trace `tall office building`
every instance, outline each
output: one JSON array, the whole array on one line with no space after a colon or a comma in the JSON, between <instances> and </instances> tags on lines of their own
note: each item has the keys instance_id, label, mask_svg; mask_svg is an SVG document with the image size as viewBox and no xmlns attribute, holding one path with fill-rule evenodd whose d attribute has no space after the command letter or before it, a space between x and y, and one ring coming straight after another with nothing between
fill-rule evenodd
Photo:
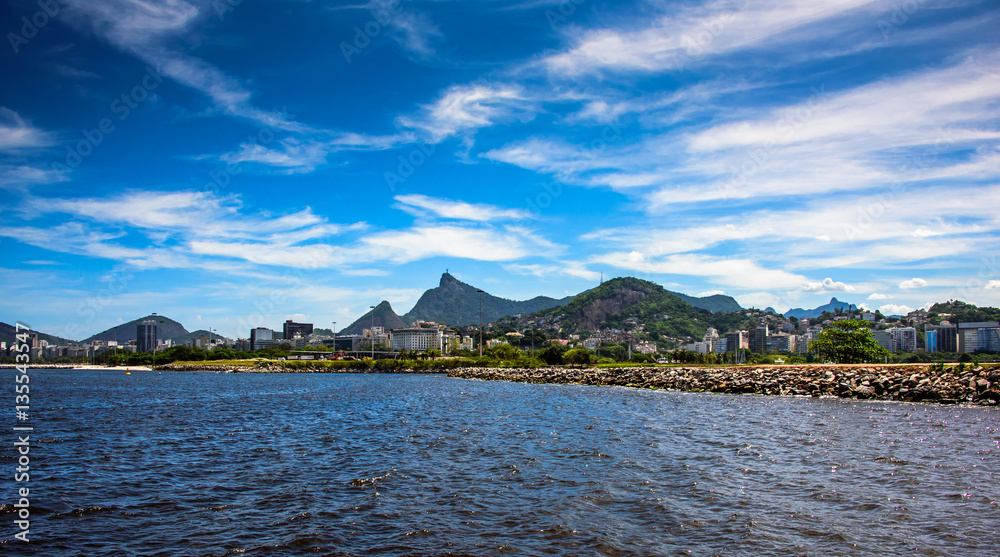
<instances>
[{"instance_id":1,"label":"tall office building","mask_svg":"<svg viewBox=\"0 0 1000 557\"><path fill-rule=\"evenodd\" d=\"M927 327L925 330L925 349L927 353L937 352L938 340L939 335L938 330Z\"/></svg>"},{"instance_id":2,"label":"tall office building","mask_svg":"<svg viewBox=\"0 0 1000 557\"><path fill-rule=\"evenodd\" d=\"M926 352L958 352L958 327L954 325L927 325L925 328Z\"/></svg>"},{"instance_id":3,"label":"tall office building","mask_svg":"<svg viewBox=\"0 0 1000 557\"><path fill-rule=\"evenodd\" d=\"M708 353L718 353L720 350L720 336L715 328L709 328L707 330L702 341L708 343Z\"/></svg>"},{"instance_id":4,"label":"tall office building","mask_svg":"<svg viewBox=\"0 0 1000 557\"><path fill-rule=\"evenodd\" d=\"M250 345L251 351L259 350L265 346L274 344L273 339L273 331L266 328L253 328L250 333Z\"/></svg>"},{"instance_id":5,"label":"tall office building","mask_svg":"<svg viewBox=\"0 0 1000 557\"><path fill-rule=\"evenodd\" d=\"M971 322L958 324L959 336L959 352L967 353L984 352L1000 352L1000 322Z\"/></svg>"},{"instance_id":6,"label":"tall office building","mask_svg":"<svg viewBox=\"0 0 1000 557\"><path fill-rule=\"evenodd\" d=\"M893 337L891 332L888 330L877 330L872 332L873 337L880 346L890 352L894 351Z\"/></svg>"},{"instance_id":7,"label":"tall office building","mask_svg":"<svg viewBox=\"0 0 1000 557\"><path fill-rule=\"evenodd\" d=\"M775 352L794 352L796 349L796 336L783 333L779 333L770 337L771 343L771 350Z\"/></svg>"},{"instance_id":8,"label":"tall office building","mask_svg":"<svg viewBox=\"0 0 1000 557\"><path fill-rule=\"evenodd\" d=\"M767 352L767 347L768 329L767 325L763 325L750 330L749 333L749 346L750 352L754 353L763 354Z\"/></svg>"},{"instance_id":9,"label":"tall office building","mask_svg":"<svg viewBox=\"0 0 1000 557\"><path fill-rule=\"evenodd\" d=\"M136 348L138 352L153 351L157 344L157 323L153 320L149 320L141 322L137 325Z\"/></svg>"},{"instance_id":10,"label":"tall office building","mask_svg":"<svg viewBox=\"0 0 1000 557\"><path fill-rule=\"evenodd\" d=\"M297 335L304 337L313 333L313 324L307 323L297 323L291 320L286 320L283 326L283 339L287 340L291 340Z\"/></svg>"},{"instance_id":11,"label":"tall office building","mask_svg":"<svg viewBox=\"0 0 1000 557\"><path fill-rule=\"evenodd\" d=\"M392 331L391 336L391 346L394 351L406 350L411 351L422 351L428 349L432 349L443 350L443 331L436 328L400 328Z\"/></svg>"},{"instance_id":12,"label":"tall office building","mask_svg":"<svg viewBox=\"0 0 1000 557\"><path fill-rule=\"evenodd\" d=\"M892 352L902 352L911 353L916 352L917 344L917 333L915 328L911 327L893 327L888 330L892 338Z\"/></svg>"},{"instance_id":13,"label":"tall office building","mask_svg":"<svg viewBox=\"0 0 1000 557\"><path fill-rule=\"evenodd\" d=\"M739 349L748 347L748 336L747 331L735 331L726 334L726 350L735 352Z\"/></svg>"}]
</instances>

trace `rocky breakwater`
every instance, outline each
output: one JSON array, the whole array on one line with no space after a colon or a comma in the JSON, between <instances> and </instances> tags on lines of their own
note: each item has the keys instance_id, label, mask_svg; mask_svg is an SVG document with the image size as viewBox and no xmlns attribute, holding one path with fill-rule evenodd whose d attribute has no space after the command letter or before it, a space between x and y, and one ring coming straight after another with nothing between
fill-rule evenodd
<instances>
[{"instance_id":1,"label":"rocky breakwater","mask_svg":"<svg viewBox=\"0 0 1000 557\"><path fill-rule=\"evenodd\" d=\"M460 368L449 371L449 376L469 379L500 380L535 383L569 383L593 385L605 385L720 393L854 398L950 404L963 403L994 405L1000 404L1000 368L953 366L940 369L936 366L856 365L804 365L800 366L704 367L542 368Z\"/></svg>"}]
</instances>

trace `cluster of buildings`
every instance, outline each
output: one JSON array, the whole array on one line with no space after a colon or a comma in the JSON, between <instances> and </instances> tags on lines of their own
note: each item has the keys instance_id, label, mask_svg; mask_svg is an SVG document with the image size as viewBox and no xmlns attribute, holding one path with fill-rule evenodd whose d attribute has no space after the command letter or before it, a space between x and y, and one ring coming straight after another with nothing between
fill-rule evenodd
<instances>
[{"instance_id":1,"label":"cluster of buildings","mask_svg":"<svg viewBox=\"0 0 1000 557\"><path fill-rule=\"evenodd\" d=\"M297 323L290 320L285 322L282 333L266 328L255 328L250 331L250 338L237 341L237 349L245 351L256 351L287 344L293 348L303 348L308 345L322 344L335 350L356 351L370 350L380 346L382 350L403 351L413 351L438 350L445 354L453 353L463 349L473 349L473 341L472 337L464 337L443 325L433 322L417 322L412 327L387 330L383 327L364 328L361 334L327 336L313 333L313 325L308 323Z\"/></svg>"},{"instance_id":2,"label":"cluster of buildings","mask_svg":"<svg viewBox=\"0 0 1000 557\"><path fill-rule=\"evenodd\" d=\"M73 359L82 358L91 359L98 358L108 352L126 352L133 353L145 351L145 344L141 350L137 340L121 343L114 341L95 340L88 343L75 343L68 345L61 345L51 344L47 341L38 337L37 333L30 333L28 342L29 346L28 355L32 361L39 360L55 360L61 358L68 358ZM6 342L0 342L0 354L13 355L8 353L9 348ZM161 341L156 350L161 350L172 345L171 341Z\"/></svg>"},{"instance_id":3,"label":"cluster of buildings","mask_svg":"<svg viewBox=\"0 0 1000 557\"><path fill-rule=\"evenodd\" d=\"M926 325L925 330L925 343L927 352L946 352L969 353L982 352L995 353L1000 352L1000 322L972 322L955 324L945 323L938 325Z\"/></svg>"},{"instance_id":4,"label":"cluster of buildings","mask_svg":"<svg viewBox=\"0 0 1000 557\"><path fill-rule=\"evenodd\" d=\"M683 347L688 350L704 354L731 352L742 350L761 354L771 352L794 353L805 354L808 350L808 344L823 327L817 326L809 327L805 333L796 335L782 329L772 329L767 323L746 331L734 331L721 335L713 328L708 329L702 341L689 344Z\"/></svg>"},{"instance_id":5,"label":"cluster of buildings","mask_svg":"<svg viewBox=\"0 0 1000 557\"><path fill-rule=\"evenodd\" d=\"M135 345L120 346L115 342L95 341L89 344L59 345L53 345L39 337L37 333L31 332L28 337L28 343L29 349L27 353L31 362L43 359L52 360L64 357L71 358L92 358L99 354L116 349L135 351ZM17 353L10 351L14 346L9 346L7 342L0 341L0 355L13 356Z\"/></svg>"},{"instance_id":6,"label":"cluster of buildings","mask_svg":"<svg viewBox=\"0 0 1000 557\"><path fill-rule=\"evenodd\" d=\"M797 330L792 324L786 323L773 330L767 323L746 331L736 331L721 335L713 328L708 329L702 341L685 345L685 349L705 354L730 352L744 349L752 353L762 354L772 352L799 354L807 354L809 344L824 329L822 325L808 325L808 320L803 320L806 324L802 333L793 335L789 331ZM925 325L924 352L972 353L1000 353L1000 322L979 322L952 324L945 322L939 325ZM873 330L873 335L877 343L891 353L914 353L922 350L918 342L918 329L910 326Z\"/></svg>"},{"instance_id":7,"label":"cluster of buildings","mask_svg":"<svg viewBox=\"0 0 1000 557\"><path fill-rule=\"evenodd\" d=\"M336 351L365 351L369 350L422 352L435 349L446 355L475 349L474 335L463 335L453 328L434 322L419 321L410 327L388 330L382 327L373 327L351 335L329 335L315 332L313 324L286 320L280 331L260 327L251 329L249 338L232 342L233 348L247 352L285 345L300 349L321 344ZM937 352L956 353L1000 353L1000 322L941 323L937 325L917 320L924 330L923 347L919 341L919 328L911 326L894 326L886 328L887 323L879 322L873 336L880 346L893 353ZM831 321L849 319L843 314L821 324L803 318L795 323L784 321L778 316L761 316L761 324L748 330L733 331L723 334L709 327L701 341L681 345L685 349L704 354L744 351L761 354L770 353L807 354L809 345ZM141 352L167 349L175 344L170 340L157 338L158 328L154 319L137 324L136 339L124 343L100 340L63 346L51 345L34 333L29 334L31 360L66 358L96 358L109 351ZM644 327L636 322L629 322L633 329L629 331L614 329L600 330L586 339L570 334L568 339L551 339L553 343L579 345L592 350L611 342L630 347L632 353L653 354L658 351L655 343L639 340ZM217 336L206 335L186 340L187 345L211 350L223 341ZM516 331L488 340L489 346L517 341L523 334ZM0 342L0 355L11 355L9 343ZM876 315L867 312L859 314L862 319L874 322ZM559 324L531 322L532 328Z\"/></svg>"},{"instance_id":8,"label":"cluster of buildings","mask_svg":"<svg viewBox=\"0 0 1000 557\"><path fill-rule=\"evenodd\" d=\"M173 339L163 339L158 336L159 330L155 320L146 320L137 325L135 339L121 342L116 340L95 340L64 345L51 344L34 332L29 333L29 356L31 360L68 358L73 359L79 358L96 359L109 352L121 352L134 353L160 351L175 346ZM186 340L185 345L207 349L211 349L223 343L220 337L205 335ZM8 355L9 348L6 342L0 342L0 355Z\"/></svg>"}]
</instances>

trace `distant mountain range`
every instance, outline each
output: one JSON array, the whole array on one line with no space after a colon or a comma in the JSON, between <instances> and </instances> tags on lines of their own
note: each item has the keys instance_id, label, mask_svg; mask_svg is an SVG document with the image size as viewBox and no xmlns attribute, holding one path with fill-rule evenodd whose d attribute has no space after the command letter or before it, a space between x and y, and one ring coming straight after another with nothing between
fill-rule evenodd
<instances>
[{"instance_id":1,"label":"distant mountain range","mask_svg":"<svg viewBox=\"0 0 1000 557\"><path fill-rule=\"evenodd\" d=\"M406 327L417 321L432 321L454 326L478 325L480 321L480 301L482 305L482 321L487 324L503 317L519 314L530 314L565 305L576 299L597 289L560 299L542 296L522 301L511 300L495 296L484 291L480 297L479 288L460 281L449 273L443 273L437 287L427 290L409 312L400 317L386 300L374 308L374 325L390 329ZM647 283L687 305L712 312L733 312L743 309L731 296L719 295L696 297L669 291L653 283ZM136 339L138 324L155 317L150 315L111 328L79 341L83 343L94 341L116 341L123 345ZM160 337L182 344L195 338L210 335L204 330L190 332L180 323L164 316L156 316ZM372 311L361 316L352 324L340 330L338 334L361 334L363 330L372 326ZM13 326L0 323L0 340L13 341ZM41 338L52 344L64 345L74 341L40 333ZM608 281L609 288L615 288L615 281ZM216 338L222 338L217 334L212 334Z\"/></svg>"},{"instance_id":2,"label":"distant mountain range","mask_svg":"<svg viewBox=\"0 0 1000 557\"><path fill-rule=\"evenodd\" d=\"M749 326L744 310L732 297L723 295L696 297L670 291L655 283L631 277L623 277L610 280L593 289L562 299L540 296L524 301L507 300L485 292L481 294L483 323L490 323L515 314L532 315L538 318L558 318L564 330L590 330L625 327L627 320L646 324L646 332L675 338L700 337L708 326L723 331ZM432 321L453 326L479 325L480 302L478 288L460 281L448 273L444 273L437 287L427 290L408 313L399 316L388 301L383 302L337 333L342 335L359 334L373 324L391 330L409 326L417 320ZM181 323L166 317L149 315L117 326L80 341L85 344L95 340L114 341L124 344L136 339L137 325L148 319L157 319L160 339L170 339L179 344L210 334L207 330L187 331ZM1000 317L1000 309L979 307L956 300L932 306L930 313L934 320L940 315L953 321L994 320ZM794 308L780 314L787 318L815 318L825 312L857 310L857 306L833 297L829 303L812 309ZM15 326L0 322L0 340L12 345L15 339ZM35 331L41 339L55 345L66 345L74 341ZM212 337L223 338L215 332ZM768 312L779 313L767 307Z\"/></svg>"},{"instance_id":3,"label":"distant mountain range","mask_svg":"<svg viewBox=\"0 0 1000 557\"><path fill-rule=\"evenodd\" d=\"M849 311L857 310L857 306L849 303L840 301L834 296L829 303L813 309L808 309L796 308L788 310L784 314L780 314L787 318L794 317L798 319L810 319L818 317L823 313L828 311L832 313L836 312L836 310ZM768 308L764 311L779 314L772 308Z\"/></svg>"},{"instance_id":4,"label":"distant mountain range","mask_svg":"<svg viewBox=\"0 0 1000 557\"><path fill-rule=\"evenodd\" d=\"M477 288L460 281L448 273L443 273L438 287L426 291L411 310L400 318L408 325L416 321L432 321L454 326L478 325L480 321L480 295ZM515 301L502 298L483 292L482 297L482 322L489 323L502 317L518 314L528 314L564 304L573 297L569 297L559 300L544 296L540 296L524 301Z\"/></svg>"}]
</instances>

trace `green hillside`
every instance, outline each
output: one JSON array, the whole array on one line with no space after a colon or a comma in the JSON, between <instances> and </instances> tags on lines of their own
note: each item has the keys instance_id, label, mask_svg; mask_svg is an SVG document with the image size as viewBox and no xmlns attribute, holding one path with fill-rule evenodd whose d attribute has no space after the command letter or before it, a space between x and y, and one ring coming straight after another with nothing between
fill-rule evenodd
<instances>
[{"instance_id":1,"label":"green hillside","mask_svg":"<svg viewBox=\"0 0 1000 557\"><path fill-rule=\"evenodd\" d=\"M940 323L941 320L947 320L953 323L961 323L995 321L1000 321L1000 309L991 307L979 307L975 305L956 300L934 304L928 311L928 318L935 324Z\"/></svg>"},{"instance_id":2,"label":"green hillside","mask_svg":"<svg viewBox=\"0 0 1000 557\"><path fill-rule=\"evenodd\" d=\"M631 329L630 319L634 319L637 324L642 325L651 340L657 340L662 336L677 338L702 338L708 327L714 327L722 334L733 329L747 328L751 319L739 312L714 312L694 307L675 294L654 283L631 277L613 279L595 288L580 294L562 306L538 312L538 316L560 317L564 333L602 329Z\"/></svg>"},{"instance_id":3,"label":"green hillside","mask_svg":"<svg viewBox=\"0 0 1000 557\"><path fill-rule=\"evenodd\" d=\"M690 296L680 293L672 292L682 300L697 308L704 309L714 312L737 312L743 309L737 301L733 297L725 295L719 294L703 297L698 297Z\"/></svg>"}]
</instances>

